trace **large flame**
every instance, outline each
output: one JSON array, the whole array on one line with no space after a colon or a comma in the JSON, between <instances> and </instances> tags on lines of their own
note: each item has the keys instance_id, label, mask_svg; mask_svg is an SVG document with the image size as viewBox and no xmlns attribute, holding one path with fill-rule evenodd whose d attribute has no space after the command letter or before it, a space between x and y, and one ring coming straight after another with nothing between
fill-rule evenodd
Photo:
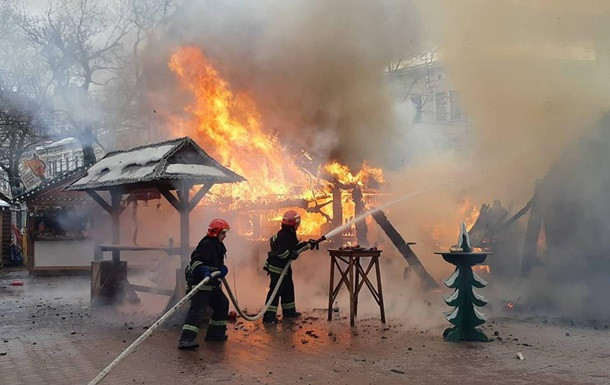
<instances>
[{"instance_id":1,"label":"large flame","mask_svg":"<svg viewBox=\"0 0 610 385\"><path fill-rule=\"evenodd\" d=\"M261 114L251 96L244 92L235 92L197 47L181 47L170 57L169 67L178 77L181 86L193 95L193 101L185 109L187 117L172 116L170 123L175 135L189 135L217 160L237 173L247 178L247 183L216 185L211 192L211 197L231 197L231 208L239 208L242 202L259 202L270 197L275 200L304 199L310 203L307 209L297 208L303 218L300 233L313 234L319 233L321 226L332 217L332 205L326 204L331 197L335 182L350 186L367 186L370 180L383 183L383 170L373 168L364 162L360 171L353 173L348 167L334 161L323 168L331 178L325 179L306 171L298 166L296 156L285 151L276 135L266 132L261 121ZM343 218L354 217L354 204L343 204ZM281 209L271 214L271 220L281 216ZM306 157L311 157L306 153L302 154Z\"/></svg>"},{"instance_id":2,"label":"large flame","mask_svg":"<svg viewBox=\"0 0 610 385\"><path fill-rule=\"evenodd\" d=\"M251 97L245 93L233 93L228 84L205 57L199 49L192 47L182 47L171 56L169 66L178 75L181 85L193 94L194 100L185 110L191 115L190 119L174 118L174 125L185 131L222 163L237 173L247 177L248 182L232 186L216 186L216 192L221 189L220 195L228 195L237 200L253 200L268 195L285 195L292 192L291 185L286 181L292 179L301 179L305 177L293 162L283 157L277 138L264 132L261 125L261 115Z\"/></svg>"}]
</instances>

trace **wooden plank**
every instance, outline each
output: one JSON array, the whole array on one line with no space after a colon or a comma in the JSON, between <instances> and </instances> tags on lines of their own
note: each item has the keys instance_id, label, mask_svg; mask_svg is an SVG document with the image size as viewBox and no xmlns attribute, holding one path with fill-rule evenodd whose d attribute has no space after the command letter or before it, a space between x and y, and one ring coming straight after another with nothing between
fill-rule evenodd
<instances>
[{"instance_id":1,"label":"wooden plank","mask_svg":"<svg viewBox=\"0 0 610 385\"><path fill-rule=\"evenodd\" d=\"M202 186L188 203L188 210L189 212L193 210L197 205L200 201L210 189L213 185L212 183L205 185Z\"/></svg>"},{"instance_id":2,"label":"wooden plank","mask_svg":"<svg viewBox=\"0 0 610 385\"><path fill-rule=\"evenodd\" d=\"M394 227L389 221L384 213L380 209L372 212L372 216L384 231L389 238L402 255L403 257L420 277L424 285L428 288L438 288L438 285L425 269L416 255L410 247Z\"/></svg>"},{"instance_id":3,"label":"wooden plank","mask_svg":"<svg viewBox=\"0 0 610 385\"><path fill-rule=\"evenodd\" d=\"M168 201L178 212L181 208L181 204L178 200L168 188L164 187L160 187L159 190L161 193Z\"/></svg>"},{"instance_id":4,"label":"wooden plank","mask_svg":"<svg viewBox=\"0 0 610 385\"><path fill-rule=\"evenodd\" d=\"M86 190L86 193L95 201L107 212L110 214L112 213L112 208L109 203L106 202L96 191L90 190Z\"/></svg>"},{"instance_id":5,"label":"wooden plank","mask_svg":"<svg viewBox=\"0 0 610 385\"><path fill-rule=\"evenodd\" d=\"M330 275L329 292L329 296L328 317L328 321L332 320L333 299L334 279L334 267L335 259L332 255L331 258Z\"/></svg>"}]
</instances>

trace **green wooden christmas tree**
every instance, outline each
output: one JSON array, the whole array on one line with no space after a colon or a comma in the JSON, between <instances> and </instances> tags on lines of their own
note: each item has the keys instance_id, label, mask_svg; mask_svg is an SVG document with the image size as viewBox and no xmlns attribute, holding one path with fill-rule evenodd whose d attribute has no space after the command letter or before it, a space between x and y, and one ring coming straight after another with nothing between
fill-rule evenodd
<instances>
[{"instance_id":1,"label":"green wooden christmas tree","mask_svg":"<svg viewBox=\"0 0 610 385\"><path fill-rule=\"evenodd\" d=\"M448 305L454 307L453 311L446 314L446 319L455 326L444 330L443 337L448 341L488 341L487 337L478 327L486 321L486 316L476 308L487 304L485 298L476 292L474 288L484 288L488 283L472 271L472 266L483 262L490 253L482 252L473 252L464 222L461 227L458 243L458 247L453 248L447 253L443 252L435 253L442 255L446 261L456 266L454 274L444 282L447 287L455 289L454 293L444 300Z\"/></svg>"}]
</instances>

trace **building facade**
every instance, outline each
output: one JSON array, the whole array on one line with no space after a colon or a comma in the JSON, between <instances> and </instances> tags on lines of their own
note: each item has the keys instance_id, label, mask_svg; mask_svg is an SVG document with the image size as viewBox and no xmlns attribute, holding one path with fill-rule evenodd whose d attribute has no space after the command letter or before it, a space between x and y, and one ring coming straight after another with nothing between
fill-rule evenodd
<instances>
[{"instance_id":1,"label":"building facade","mask_svg":"<svg viewBox=\"0 0 610 385\"><path fill-rule=\"evenodd\" d=\"M431 53L415 59L405 65L397 66L388 73L398 104L398 111L408 122L409 131L408 135L410 158L415 159L431 155L464 156L468 154L470 146L470 132L468 119L462 103L459 91L454 87L448 74L441 61L435 59Z\"/></svg>"}]
</instances>

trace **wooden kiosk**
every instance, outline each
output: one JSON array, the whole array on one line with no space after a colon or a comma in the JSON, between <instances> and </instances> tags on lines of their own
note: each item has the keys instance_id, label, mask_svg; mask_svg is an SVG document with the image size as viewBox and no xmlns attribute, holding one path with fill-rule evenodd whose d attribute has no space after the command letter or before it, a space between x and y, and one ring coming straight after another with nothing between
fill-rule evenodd
<instances>
[{"instance_id":1,"label":"wooden kiosk","mask_svg":"<svg viewBox=\"0 0 610 385\"><path fill-rule=\"evenodd\" d=\"M125 208L135 200L137 195L147 191L159 191L178 212L180 216L180 246L177 250L180 255L183 268L188 262L191 250L189 242L189 214L214 184L240 182L246 180L220 164L210 156L189 137L184 137L166 141L109 153L98 162L89 168L86 174L64 190L71 191L84 191L111 216L112 230L112 247L100 248L112 252L112 260L98 260L91 262L92 266L91 296L92 302L112 303L130 289L154 292L154 288L136 287L129 284L126 277L127 263L121 260L121 250L134 250L132 246L121 247L120 217ZM177 274L176 287L169 302L171 304L184 294L181 282L184 278ZM151 250L147 246L138 249Z\"/></svg>"}]
</instances>

